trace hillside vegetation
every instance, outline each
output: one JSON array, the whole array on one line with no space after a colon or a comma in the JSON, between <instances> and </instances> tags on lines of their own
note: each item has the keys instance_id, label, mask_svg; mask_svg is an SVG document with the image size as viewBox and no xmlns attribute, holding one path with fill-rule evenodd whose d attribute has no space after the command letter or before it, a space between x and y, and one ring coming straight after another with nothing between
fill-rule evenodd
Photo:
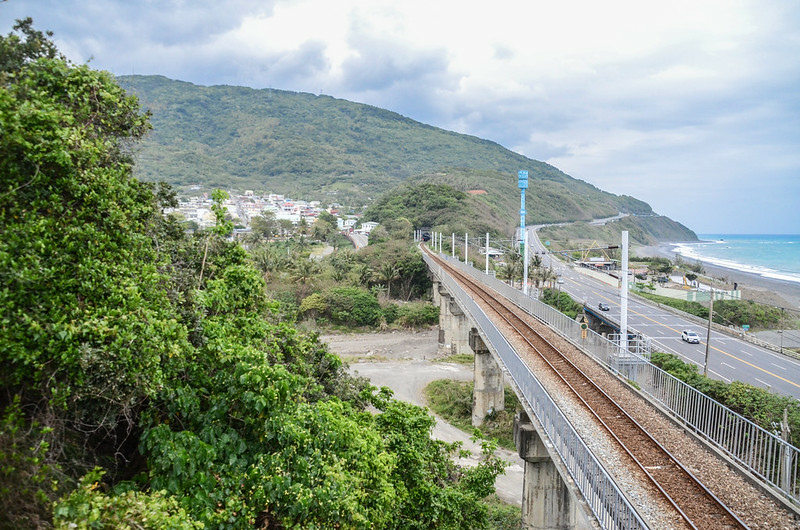
<instances>
[{"instance_id":1,"label":"hillside vegetation","mask_svg":"<svg viewBox=\"0 0 800 530\"><path fill-rule=\"evenodd\" d=\"M543 227L539 232L539 239L551 241L553 250L565 249L586 248L594 243L598 246L619 245L621 241L621 232L627 230L631 244L652 245L662 241L698 241L697 235L690 229L664 216L653 215L637 216L632 215L611 221L603 225L596 225L583 222L579 222Z\"/></svg>"},{"instance_id":2,"label":"hillside vegetation","mask_svg":"<svg viewBox=\"0 0 800 530\"><path fill-rule=\"evenodd\" d=\"M490 141L429 126L383 109L325 96L270 89L257 90L230 86L201 86L157 76L121 76L118 82L141 99L143 107L152 111L152 130L137 148L135 175L146 181L165 181L179 188L192 185L277 192L293 196L359 206L367 205L390 189L406 182L445 184L458 191L483 190L487 193L480 200L509 228L519 209L518 170L527 169L531 186L527 194L528 219L531 224L586 220L612 216L620 212L642 215L653 214L649 205L632 197L614 195L568 175L547 164L524 157Z\"/></svg>"}]
</instances>

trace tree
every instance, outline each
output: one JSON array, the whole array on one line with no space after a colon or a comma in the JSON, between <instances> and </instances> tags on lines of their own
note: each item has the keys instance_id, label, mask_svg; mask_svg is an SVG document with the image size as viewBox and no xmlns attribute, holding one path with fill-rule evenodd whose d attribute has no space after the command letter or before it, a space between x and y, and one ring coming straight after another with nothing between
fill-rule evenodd
<instances>
[{"instance_id":1,"label":"tree","mask_svg":"<svg viewBox=\"0 0 800 530\"><path fill-rule=\"evenodd\" d=\"M281 234L282 237L286 237L290 235L294 232L294 225L291 220L287 219L279 219L278 224L280 228Z\"/></svg>"},{"instance_id":2,"label":"tree","mask_svg":"<svg viewBox=\"0 0 800 530\"><path fill-rule=\"evenodd\" d=\"M265 240L269 240L272 236L277 224L274 211L264 210L261 214L253 217L250 222L251 229L254 236L256 236L257 241Z\"/></svg>"},{"instance_id":3,"label":"tree","mask_svg":"<svg viewBox=\"0 0 800 530\"><path fill-rule=\"evenodd\" d=\"M288 256L277 247L273 245L265 244L257 246L251 250L251 258L257 269L261 271L266 279L270 280L275 274L288 268L289 262Z\"/></svg>"},{"instance_id":4,"label":"tree","mask_svg":"<svg viewBox=\"0 0 800 530\"><path fill-rule=\"evenodd\" d=\"M128 145L149 130L148 117L139 108L136 100L117 85L110 74L70 64L56 55L54 47L26 21L16 24L27 40L15 35L1 38L0 107L0 226L0 328L0 384L2 409L16 396L24 413L25 429L40 433L49 453L35 465L56 472L56 455L70 454L73 473L98 459L122 467L135 450L124 442L135 427L138 410L159 391L170 368L163 360L181 355L189 347L185 328L175 325L180 318L169 297L173 280L166 275L167 263L156 247L167 234L154 187L133 180ZM48 512L47 500L61 492L44 481L38 488L27 481L31 474L14 465L15 472L0 477L0 505L26 507L28 518ZM10 431L2 429L0 444L6 448ZM15 526L22 521L1 520L0 526ZM62 479L57 487L68 487L70 479Z\"/></svg>"},{"instance_id":5,"label":"tree","mask_svg":"<svg viewBox=\"0 0 800 530\"><path fill-rule=\"evenodd\" d=\"M373 277L374 272L372 268L366 263L362 263L356 267L355 271L357 276L358 284L365 287L368 287Z\"/></svg>"},{"instance_id":6,"label":"tree","mask_svg":"<svg viewBox=\"0 0 800 530\"><path fill-rule=\"evenodd\" d=\"M179 224L160 215L171 199L168 188L133 180L127 145L147 131L147 117L110 75L46 56L25 60L14 72L3 71L0 89L0 286L0 528L68 527L75 520L92 527L249 528L454 528L487 526L481 500L502 468L491 457L471 470L453 464L452 448L430 438L431 418L348 375L340 359L328 352L315 335L305 335L281 318L279 304L268 298L262 273L249 263L242 248L225 239L227 220L221 208L215 208L218 224L211 233L186 236ZM374 321L381 313L375 297L366 291L339 299L342 316ZM382 419L365 410L368 403L382 411ZM216 193L214 206L221 206L225 194ZM195 280L203 267L210 272L199 282ZM11 39L2 39L2 47L15 47Z\"/></svg>"},{"instance_id":7,"label":"tree","mask_svg":"<svg viewBox=\"0 0 800 530\"><path fill-rule=\"evenodd\" d=\"M8 81L8 76L22 70L24 66L33 61L41 58L66 60L50 40L53 34L52 32L43 33L33 29L33 20L29 17L18 21L13 25L13 30L25 36L24 40L12 33L5 37L0 37L0 84L5 85Z\"/></svg>"},{"instance_id":8,"label":"tree","mask_svg":"<svg viewBox=\"0 0 800 530\"><path fill-rule=\"evenodd\" d=\"M318 262L310 258L300 258L294 262L292 267L291 278L293 282L301 285L303 290L305 290L305 286L311 282L320 272L320 267Z\"/></svg>"},{"instance_id":9,"label":"tree","mask_svg":"<svg viewBox=\"0 0 800 530\"><path fill-rule=\"evenodd\" d=\"M335 216L326 211L322 210L313 225L313 230L314 238L321 241L329 241L337 232L338 228L338 224Z\"/></svg>"},{"instance_id":10,"label":"tree","mask_svg":"<svg viewBox=\"0 0 800 530\"><path fill-rule=\"evenodd\" d=\"M400 277L400 269L393 263L387 262L382 264L378 270L379 280L385 282L387 289L387 298L391 298L391 283Z\"/></svg>"}]
</instances>

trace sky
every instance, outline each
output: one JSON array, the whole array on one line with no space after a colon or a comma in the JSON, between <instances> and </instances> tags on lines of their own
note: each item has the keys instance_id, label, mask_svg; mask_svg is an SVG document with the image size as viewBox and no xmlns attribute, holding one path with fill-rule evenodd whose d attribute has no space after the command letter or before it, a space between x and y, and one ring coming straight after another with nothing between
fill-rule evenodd
<instances>
[{"instance_id":1,"label":"sky","mask_svg":"<svg viewBox=\"0 0 800 530\"><path fill-rule=\"evenodd\" d=\"M15 19L31 16L37 30L52 30L58 49L72 61L117 74L156 74L201 85L235 85L323 94L391 110L422 123L490 140L532 159L544 161L575 177L616 195L630 195L649 203L656 213L670 217L700 234L800 234L800 3L795 0L558 0L498 0L474 3L451 0L8 0L0 2L0 34L9 34Z\"/></svg>"}]
</instances>

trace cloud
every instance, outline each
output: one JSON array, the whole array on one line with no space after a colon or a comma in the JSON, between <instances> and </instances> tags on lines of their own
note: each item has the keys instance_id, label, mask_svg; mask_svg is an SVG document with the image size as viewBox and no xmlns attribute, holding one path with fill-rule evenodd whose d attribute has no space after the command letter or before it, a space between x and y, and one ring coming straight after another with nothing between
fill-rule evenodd
<instances>
[{"instance_id":1,"label":"cloud","mask_svg":"<svg viewBox=\"0 0 800 530\"><path fill-rule=\"evenodd\" d=\"M489 139L532 158L542 160L612 193L632 195L699 231L714 223L731 222L729 231L768 231L773 220L800 233L800 215L787 197L798 197L800 122L800 4L790 0L772 2L712 0L652 3L636 0L537 2L506 0L474 7L454 0L343 0L336 2L313 0L158 1L86 0L80 2L11 0L0 4L3 21L32 14L38 28L55 30L58 47L78 63L93 55L93 65L120 74L158 74L202 84L234 84L322 93L383 107L428 124ZM691 189L693 202L675 199ZM771 199L783 207L768 207Z\"/></svg>"}]
</instances>

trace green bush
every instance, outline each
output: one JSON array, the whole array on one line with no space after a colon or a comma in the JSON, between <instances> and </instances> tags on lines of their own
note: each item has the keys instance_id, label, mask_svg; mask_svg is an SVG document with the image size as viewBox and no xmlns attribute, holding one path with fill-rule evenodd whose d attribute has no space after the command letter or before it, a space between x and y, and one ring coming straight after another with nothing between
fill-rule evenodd
<instances>
[{"instance_id":1,"label":"green bush","mask_svg":"<svg viewBox=\"0 0 800 530\"><path fill-rule=\"evenodd\" d=\"M520 530L523 528L522 523L522 515L521 508L505 503L494 494L483 501L487 503L489 510L488 518L489 520L489 527L495 530Z\"/></svg>"},{"instance_id":2,"label":"green bush","mask_svg":"<svg viewBox=\"0 0 800 530\"><path fill-rule=\"evenodd\" d=\"M376 297L366 290L358 287L335 287L322 294L327 304L327 314L334 323L361 326L373 326L377 324L382 315L381 307Z\"/></svg>"},{"instance_id":3,"label":"green bush","mask_svg":"<svg viewBox=\"0 0 800 530\"><path fill-rule=\"evenodd\" d=\"M567 316L574 319L577 315L583 311L583 306L573 300L569 294L565 292L550 288L542 289L541 301L555 308Z\"/></svg>"},{"instance_id":4,"label":"green bush","mask_svg":"<svg viewBox=\"0 0 800 530\"><path fill-rule=\"evenodd\" d=\"M660 304L675 308L679 310L707 320L708 318L708 309L698 302L682 300L663 296L640 292L639 295L652 301Z\"/></svg>"},{"instance_id":5,"label":"green bush","mask_svg":"<svg viewBox=\"0 0 800 530\"><path fill-rule=\"evenodd\" d=\"M751 328L772 329L779 327L783 316L780 309L775 307L763 305L749 300L741 300L737 301L729 300L724 300L714 303L714 321L726 325L731 324L736 326L749 325Z\"/></svg>"},{"instance_id":6,"label":"green bush","mask_svg":"<svg viewBox=\"0 0 800 530\"><path fill-rule=\"evenodd\" d=\"M47 456L49 448L47 440L50 429L26 421L21 408L19 396L15 396L14 401L6 407L0 419L0 507L0 528L9 528L42 527L48 519L52 500L57 497L58 487L57 477L60 471L56 465L49 464Z\"/></svg>"},{"instance_id":7,"label":"green bush","mask_svg":"<svg viewBox=\"0 0 800 530\"><path fill-rule=\"evenodd\" d=\"M67 497L55 505L54 514L54 529L59 530L78 530L102 528L156 530L167 528L177 530L192 530L205 528L203 523L195 520L182 508L174 497L165 496L165 492L146 493L135 491L127 491L117 494L101 492L99 482L104 472L98 468L86 475L82 480L80 486Z\"/></svg>"},{"instance_id":8,"label":"green bush","mask_svg":"<svg viewBox=\"0 0 800 530\"><path fill-rule=\"evenodd\" d=\"M397 320L399 312L399 308L397 304L391 303L386 303L382 308L382 313L386 323L391 324Z\"/></svg>"},{"instance_id":9,"label":"green bush","mask_svg":"<svg viewBox=\"0 0 800 530\"><path fill-rule=\"evenodd\" d=\"M747 324L753 329L774 329L781 325L783 315L779 308L765 305L749 300L721 300L714 302L714 322L725 326L729 325L740 326ZM640 292L641 296L653 301L682 311L707 320L709 309L699 302L683 300ZM785 322L788 328L794 325L793 321Z\"/></svg>"},{"instance_id":10,"label":"green bush","mask_svg":"<svg viewBox=\"0 0 800 530\"><path fill-rule=\"evenodd\" d=\"M416 328L428 326L438 323L439 315L439 308L427 302L416 302L402 305L398 310L397 321L401 326L409 328Z\"/></svg>"}]
</instances>

